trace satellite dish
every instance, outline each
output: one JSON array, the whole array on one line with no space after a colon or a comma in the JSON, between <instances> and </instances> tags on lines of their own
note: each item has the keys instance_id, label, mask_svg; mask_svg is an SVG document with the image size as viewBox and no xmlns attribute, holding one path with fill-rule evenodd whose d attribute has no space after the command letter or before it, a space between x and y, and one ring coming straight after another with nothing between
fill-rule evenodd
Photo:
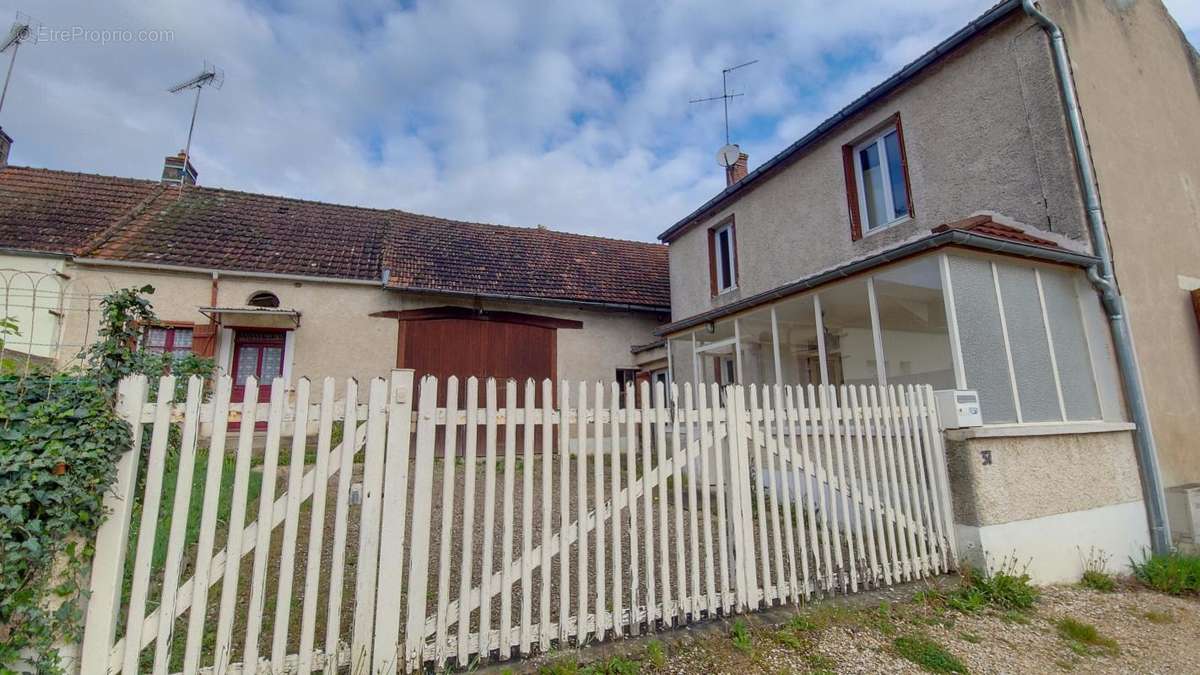
<instances>
[{"instance_id":1,"label":"satellite dish","mask_svg":"<svg viewBox=\"0 0 1200 675\"><path fill-rule=\"evenodd\" d=\"M740 157L741 152L740 147L736 144L730 144L721 148L717 154L717 161L719 165L728 168L736 164Z\"/></svg>"}]
</instances>

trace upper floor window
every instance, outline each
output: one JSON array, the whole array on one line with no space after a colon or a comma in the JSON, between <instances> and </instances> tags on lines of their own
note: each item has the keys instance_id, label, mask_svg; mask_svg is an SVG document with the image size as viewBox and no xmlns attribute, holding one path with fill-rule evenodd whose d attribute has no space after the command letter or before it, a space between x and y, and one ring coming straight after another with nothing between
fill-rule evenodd
<instances>
[{"instance_id":1,"label":"upper floor window","mask_svg":"<svg viewBox=\"0 0 1200 675\"><path fill-rule=\"evenodd\" d=\"M736 236L734 222L731 220L709 231L710 267L711 294L716 295L736 288L737 282L737 257Z\"/></svg>"},{"instance_id":2,"label":"upper floor window","mask_svg":"<svg viewBox=\"0 0 1200 675\"><path fill-rule=\"evenodd\" d=\"M147 352L165 354L170 354L176 358L181 358L192 352L193 342L193 327L151 326L145 329L143 340L142 349Z\"/></svg>"},{"instance_id":3,"label":"upper floor window","mask_svg":"<svg viewBox=\"0 0 1200 675\"><path fill-rule=\"evenodd\" d=\"M851 212L853 238L857 239L866 234L886 227L911 217L913 213L910 187L901 124L898 116L884 128L864 141L844 148L846 162L847 186Z\"/></svg>"}]
</instances>

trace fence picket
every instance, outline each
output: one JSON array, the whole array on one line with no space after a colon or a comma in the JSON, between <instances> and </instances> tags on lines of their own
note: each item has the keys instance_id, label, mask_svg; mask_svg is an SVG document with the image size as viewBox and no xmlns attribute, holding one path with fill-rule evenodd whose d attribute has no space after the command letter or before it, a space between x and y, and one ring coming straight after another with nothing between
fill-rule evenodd
<instances>
[{"instance_id":1,"label":"fence picket","mask_svg":"<svg viewBox=\"0 0 1200 675\"><path fill-rule=\"evenodd\" d=\"M445 398L446 408L442 463L442 494L439 548L439 566L437 584L436 625L434 662L441 662L447 655L445 647L450 618L448 614L450 571L450 554L454 531L454 509L458 398L458 377L450 376L446 382Z\"/></svg>"},{"instance_id":2,"label":"fence picket","mask_svg":"<svg viewBox=\"0 0 1200 675\"><path fill-rule=\"evenodd\" d=\"M697 496L702 487L697 479L697 462L690 462L688 448L684 447L684 461L687 474L688 520L689 528L691 585L689 605L693 620L699 620L701 610L704 605L705 595L701 587L701 579L698 522L699 505ZM691 383L684 383L684 413L686 425L686 436L689 445L699 440L700 436L693 429L693 412L695 412ZM698 415L695 421L698 423Z\"/></svg>"},{"instance_id":3,"label":"fence picket","mask_svg":"<svg viewBox=\"0 0 1200 675\"><path fill-rule=\"evenodd\" d=\"M174 611L184 548L186 518L172 518L168 537L167 552L162 582L158 631L154 652L153 671L156 675L166 675L174 625ZM185 415L177 459L177 477L171 513L189 513L199 422L199 410L203 381L198 375L189 378L186 397Z\"/></svg>"},{"instance_id":4,"label":"fence picket","mask_svg":"<svg viewBox=\"0 0 1200 675\"><path fill-rule=\"evenodd\" d=\"M866 502L869 497L876 506L877 501L867 488L868 484L868 469L865 460L866 454L865 445L869 435L864 435L864 425L861 408L858 403L856 387L850 386L847 401L850 413L850 419L848 423L854 426L854 449L856 457L854 476L855 491L862 496L861 503L856 505L856 521L860 534L859 542L861 546L865 537L865 561L869 572L864 582L877 587L879 583L878 561L876 553L875 528Z\"/></svg>"},{"instance_id":5,"label":"fence picket","mask_svg":"<svg viewBox=\"0 0 1200 675\"><path fill-rule=\"evenodd\" d=\"M570 457L568 452L569 438L568 414L570 410L569 387L564 380L558 389L559 401L559 411L558 415L559 435L558 451L559 463L559 534L558 541L559 573L559 606L558 623L559 633L558 638L561 646L569 639L568 624L570 605L569 580L570 551L566 537L561 534L567 531L570 515L569 507L570 493Z\"/></svg>"},{"instance_id":6,"label":"fence picket","mask_svg":"<svg viewBox=\"0 0 1200 675\"><path fill-rule=\"evenodd\" d=\"M307 674L313 671L313 647L315 639L316 617L325 525L325 516L329 475L328 468L334 413L334 379L328 377L323 380L317 435L317 446L314 461L314 488L312 497L301 622L298 671Z\"/></svg>"},{"instance_id":7,"label":"fence picket","mask_svg":"<svg viewBox=\"0 0 1200 675\"><path fill-rule=\"evenodd\" d=\"M687 588L683 511L682 467L683 461L680 450L681 432L680 426L679 393L677 385L671 384L671 452L674 526L676 595L676 619L679 624L686 623L690 609ZM661 505L666 509L666 501Z\"/></svg>"},{"instance_id":8,"label":"fence picket","mask_svg":"<svg viewBox=\"0 0 1200 675\"><path fill-rule=\"evenodd\" d=\"M126 638L122 672L129 674L136 672L141 649L140 635L142 628L152 564L153 545L156 534L167 443L170 424L169 403L173 397L175 380L174 376L165 376L159 380L154 422L143 497L141 514L126 625Z\"/></svg>"},{"instance_id":9,"label":"fence picket","mask_svg":"<svg viewBox=\"0 0 1200 675\"><path fill-rule=\"evenodd\" d=\"M710 399L712 407L713 441L714 446L718 524L718 547L721 584L722 611L726 616L732 610L735 600L730 573L729 556L730 551L729 532L730 521L726 493L726 477L734 452L734 443L729 431L731 419L727 408L721 409L720 389L716 383L710 385ZM723 423L721 427L723 433L718 433L718 426L723 415Z\"/></svg>"},{"instance_id":10,"label":"fence picket","mask_svg":"<svg viewBox=\"0 0 1200 675\"><path fill-rule=\"evenodd\" d=\"M646 483L642 491L642 497L644 521L644 545L647 583L646 600L648 630L655 630L655 620L663 616L658 602L654 553L655 548L652 495L653 485L648 482L651 471L651 442L650 387L648 382L643 381L640 388L641 418L642 478Z\"/></svg>"},{"instance_id":11,"label":"fence picket","mask_svg":"<svg viewBox=\"0 0 1200 675\"><path fill-rule=\"evenodd\" d=\"M228 554L226 567L222 580L222 591L217 625L218 629L214 650L214 672L226 672L232 657L232 635L234 607L239 600L237 596L240 567L240 554L244 533L245 517L248 506L248 491L254 429L257 421L257 406L250 406L243 414L240 422L234 484L231 499L231 509L226 550ZM259 389L257 379L252 376L245 381L244 400L257 401ZM127 632L126 643L130 643L130 636Z\"/></svg>"},{"instance_id":12,"label":"fence picket","mask_svg":"<svg viewBox=\"0 0 1200 675\"><path fill-rule=\"evenodd\" d=\"M706 390L703 385L699 385L696 390L698 406L698 436L700 440L700 469L701 513L704 548L704 575L706 607L710 618L715 617L720 602L717 595L717 586L714 567L714 547L711 520L711 509L712 475L709 458L713 451L715 431L709 424L715 425L715 420L710 420Z\"/></svg>"},{"instance_id":13,"label":"fence picket","mask_svg":"<svg viewBox=\"0 0 1200 675\"><path fill-rule=\"evenodd\" d=\"M483 527L479 622L479 641L478 654L488 655L493 647L490 638L492 583L494 552L494 543L496 492L496 447L497 433L496 424L497 402L496 381L492 378L487 378L485 389L485 455L484 500L482 504Z\"/></svg>"},{"instance_id":14,"label":"fence picket","mask_svg":"<svg viewBox=\"0 0 1200 675\"><path fill-rule=\"evenodd\" d=\"M551 541L552 521L551 510L553 466L553 383L548 379L543 379L541 386L542 421L541 434L541 480L542 484L541 515L540 613L538 647L541 653L549 652L552 635L550 631L551 615L551 564L552 556Z\"/></svg>"},{"instance_id":15,"label":"fence picket","mask_svg":"<svg viewBox=\"0 0 1200 675\"><path fill-rule=\"evenodd\" d=\"M601 514L604 504L605 483L603 466L605 461L604 442L604 426L601 419L604 406L604 388L602 383L596 381L593 399L593 425L594 444L592 448L593 480L595 524L594 534L595 604L595 640L600 641L604 640L606 624L605 608L608 603L608 597L606 593L605 572L606 545L604 519ZM617 507L614 501L613 508ZM585 615L580 616L582 621Z\"/></svg>"},{"instance_id":16,"label":"fence picket","mask_svg":"<svg viewBox=\"0 0 1200 675\"><path fill-rule=\"evenodd\" d=\"M341 611L344 582L346 544L349 514L349 506L355 450L354 440L357 436L358 423L358 381L352 378L347 381L344 400L344 414L342 451L339 462L337 496L335 506L335 524L330 572L329 593L326 616L325 654L326 658L325 675L333 675L336 670L336 655L340 651L341 639Z\"/></svg>"},{"instance_id":17,"label":"fence picket","mask_svg":"<svg viewBox=\"0 0 1200 675\"><path fill-rule=\"evenodd\" d=\"M192 607L207 609L211 560L215 537L222 474L224 467L229 404L232 390L232 380L228 375L217 379L214 401L214 418L205 478L204 498L198 536L196 562L193 574L193 589ZM195 672L199 668L204 627L207 611L197 610L189 613L183 667L184 673Z\"/></svg>"},{"instance_id":18,"label":"fence picket","mask_svg":"<svg viewBox=\"0 0 1200 675\"><path fill-rule=\"evenodd\" d=\"M586 521L588 492L587 485L587 421L588 417L587 402L587 383L579 382L576 422L576 433L577 443L575 455L576 461L576 504L577 522L582 523ZM580 531L576 546L576 582L577 586L576 637L578 643L583 644L587 637L586 621L588 614L588 555L586 534Z\"/></svg>"},{"instance_id":19,"label":"fence picket","mask_svg":"<svg viewBox=\"0 0 1200 675\"><path fill-rule=\"evenodd\" d=\"M513 586L515 582L512 566L513 541L516 524L514 520L514 487L516 467L516 433L517 389L515 380L507 379L505 387L504 446L502 501L501 570L502 578L500 591L501 605L499 629L499 656L502 661L510 657L513 643L511 634L512 620Z\"/></svg>"},{"instance_id":20,"label":"fence picket","mask_svg":"<svg viewBox=\"0 0 1200 675\"><path fill-rule=\"evenodd\" d=\"M828 423L833 426L834 444L837 466L838 494L839 509L845 521L843 526L845 534L847 558L845 572L849 580L850 590L855 593L858 589L858 569L856 553L856 544L861 548L860 536L862 531L855 532L853 513L857 511L853 502L847 475L853 477L853 464L848 461L848 456L852 461L852 452L849 443L850 427L845 411L846 388L843 384L837 389L830 388L830 398L831 414Z\"/></svg>"},{"instance_id":21,"label":"fence picket","mask_svg":"<svg viewBox=\"0 0 1200 675\"><path fill-rule=\"evenodd\" d=\"M431 376L422 377L417 408L417 422L413 480L413 498L410 566L407 577L407 619L405 631L405 671L413 672L422 666L425 639L423 630L428 609L429 556L436 429L436 412L438 392L438 379ZM398 380L398 393L404 398L397 402L394 395L392 401L400 405L392 414L400 416L398 454L389 456L388 463L402 461L407 469L409 462L409 421L411 417L413 371L405 370L393 374L393 381ZM395 604L390 607L385 603L381 587L380 609L389 611L398 625L400 605L399 590L404 574L390 574L395 580ZM380 669L380 646L377 641L375 658L377 666L376 672L391 672L386 661ZM398 638L389 631L385 636L393 646ZM407 497L407 486L402 483L400 499ZM398 660L392 660L390 668L400 671ZM385 549L382 560L390 560ZM401 512L399 523L405 523ZM385 511L385 523L389 514Z\"/></svg>"},{"instance_id":22,"label":"fence picket","mask_svg":"<svg viewBox=\"0 0 1200 675\"><path fill-rule=\"evenodd\" d=\"M676 617L672 594L669 549L667 472L667 421L665 409L665 390L662 382L656 382L654 399L655 407L655 445L657 453L657 479L658 497L657 501L660 574L662 589L662 617L664 626L673 625Z\"/></svg>"},{"instance_id":23,"label":"fence picket","mask_svg":"<svg viewBox=\"0 0 1200 675\"><path fill-rule=\"evenodd\" d=\"M622 545L621 518L622 505L619 500L621 491L621 473L620 420L620 391L618 383L611 383L609 402L611 458L610 492L612 520L611 533L613 584L611 599L612 609L612 626L614 638L623 636L624 618L623 604L624 598L623 580L624 574Z\"/></svg>"},{"instance_id":24,"label":"fence picket","mask_svg":"<svg viewBox=\"0 0 1200 675\"><path fill-rule=\"evenodd\" d=\"M369 388L366 447L364 453L360 516L359 542L355 583L355 608L350 656L352 672L373 669L372 650L374 631L376 585L384 473L387 396L387 383L381 378L373 378Z\"/></svg>"},{"instance_id":25,"label":"fence picket","mask_svg":"<svg viewBox=\"0 0 1200 675\"><path fill-rule=\"evenodd\" d=\"M466 412L465 429L464 507L463 505L460 578L458 595L460 599L457 615L457 662L460 667L466 667L471 653L468 647L468 638L470 634L470 604L460 600L470 595L473 579L473 546L476 529L475 524L475 512L477 461L478 415L478 379L471 376L467 381L465 408ZM488 512L485 505L484 512Z\"/></svg>"},{"instance_id":26,"label":"fence picket","mask_svg":"<svg viewBox=\"0 0 1200 675\"><path fill-rule=\"evenodd\" d=\"M638 515L637 504L633 488L637 479L636 473L637 448L636 439L635 400L636 392L633 382L627 382L625 386L625 400L626 404L623 414L625 426L625 438L626 480L628 485L627 500L629 535L630 593L629 597L630 607L630 634L635 636L639 634L640 617L639 604L639 594L640 580L638 534L637 521Z\"/></svg>"},{"instance_id":27,"label":"fence picket","mask_svg":"<svg viewBox=\"0 0 1200 675\"><path fill-rule=\"evenodd\" d=\"M301 497L300 492L304 470L307 433L308 404L310 392L310 382L308 378L300 378L296 390L296 411L294 420L287 489L287 508L278 574L271 654L273 667L283 662L286 652L294 576L294 559L297 540Z\"/></svg>"},{"instance_id":28,"label":"fence picket","mask_svg":"<svg viewBox=\"0 0 1200 675\"><path fill-rule=\"evenodd\" d=\"M530 655L533 638L531 632L532 610L532 592L534 561L532 555L533 541L533 494L534 440L536 431L534 418L535 402L535 382L527 378L524 390L524 422L522 476L522 505L521 534L522 550L520 626L520 655L525 656Z\"/></svg>"},{"instance_id":29,"label":"fence picket","mask_svg":"<svg viewBox=\"0 0 1200 675\"><path fill-rule=\"evenodd\" d=\"M794 455L794 467L797 517L797 521L801 526L798 536L800 549L801 575L803 579L803 592L805 599L810 598L815 585L814 580L819 574L819 566L817 560L818 550L815 513L813 502L812 483L808 475L813 472L810 457L802 390L798 387L784 387L785 403L788 413L789 438ZM812 567L811 573L815 576L810 576L810 559Z\"/></svg>"},{"instance_id":30,"label":"fence picket","mask_svg":"<svg viewBox=\"0 0 1200 675\"><path fill-rule=\"evenodd\" d=\"M387 382L386 415L382 496L376 528L378 560L372 560L372 572L376 582L374 637L371 660L374 672L384 673L399 672L412 650L407 644L402 654L399 639L402 615L403 574L379 574L380 566L386 564L390 569L405 570L407 508L410 465L411 421L415 391L412 371L394 369ZM426 580L423 573L420 580L410 580L409 595L410 605L414 598L413 590L418 582L421 586L420 601L424 609ZM428 546L413 546L413 564L427 564ZM426 516L421 522L428 523L428 489L423 492L414 491L414 500L421 499L425 505ZM435 403L437 388L436 379L427 379L433 394ZM420 533L428 537L428 526L413 529L415 537ZM401 524L387 528L390 536L383 537L380 529L389 523Z\"/></svg>"},{"instance_id":31,"label":"fence picket","mask_svg":"<svg viewBox=\"0 0 1200 675\"><path fill-rule=\"evenodd\" d=\"M768 489L770 500L768 507L770 520L773 561L774 600L782 604L786 601L785 593L790 593L790 584L785 592L784 587L786 581L783 569L783 545L780 521L780 511L783 506L780 500L779 474L776 470L776 455L779 454L780 464L782 466L781 446L777 446L775 436L772 432L772 423L779 423L772 406L768 386L761 387L762 397L761 409L763 418L763 431L766 459L766 468L763 478L769 480Z\"/></svg>"},{"instance_id":32,"label":"fence picket","mask_svg":"<svg viewBox=\"0 0 1200 675\"><path fill-rule=\"evenodd\" d=\"M781 492L776 501L781 500L784 526L784 547L787 553L787 572L788 592L786 600L790 603L799 603L801 598L798 583L795 535L794 530L796 503L791 496L791 487L794 463L794 453L788 444L786 433L787 417L780 386L776 385L772 388L764 386L764 400L772 398L776 443L779 460L779 473L774 473L773 486Z\"/></svg>"},{"instance_id":33,"label":"fence picket","mask_svg":"<svg viewBox=\"0 0 1200 675\"><path fill-rule=\"evenodd\" d=\"M250 594L245 636L244 667L259 668L259 641L263 633L262 626L266 595L266 574L269 561L271 528L264 525L269 522L275 497L275 487L278 471L279 446L281 441L286 383L282 378L276 378L271 384L271 394L258 514L255 522L259 524L252 570Z\"/></svg>"}]
</instances>

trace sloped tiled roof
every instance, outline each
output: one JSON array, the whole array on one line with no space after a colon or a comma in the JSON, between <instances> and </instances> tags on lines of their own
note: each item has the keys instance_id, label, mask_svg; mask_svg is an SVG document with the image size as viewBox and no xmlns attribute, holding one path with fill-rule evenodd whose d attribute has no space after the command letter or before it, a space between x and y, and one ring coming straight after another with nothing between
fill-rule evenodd
<instances>
[{"instance_id":1,"label":"sloped tiled roof","mask_svg":"<svg viewBox=\"0 0 1200 675\"><path fill-rule=\"evenodd\" d=\"M615 304L664 310L670 303L666 246L552 231L456 221L389 209L370 209L204 187L170 188L155 182L11 166L0 169L0 247L62 253L76 256L175 266L368 280L381 279L386 268L392 287L450 293Z\"/></svg>"},{"instance_id":2,"label":"sloped tiled roof","mask_svg":"<svg viewBox=\"0 0 1200 675\"><path fill-rule=\"evenodd\" d=\"M25 168L10 167L0 170L0 246L11 249L55 253L74 253L135 209L160 188L159 183L94 175Z\"/></svg>"},{"instance_id":3,"label":"sloped tiled roof","mask_svg":"<svg viewBox=\"0 0 1200 675\"><path fill-rule=\"evenodd\" d=\"M977 215L958 221L937 226L931 229L931 233L939 233L953 229L968 231L997 238L1015 241L1022 243L1051 248L1061 248L1056 242L1030 234L1026 231L1016 227L997 222L989 215Z\"/></svg>"}]
</instances>

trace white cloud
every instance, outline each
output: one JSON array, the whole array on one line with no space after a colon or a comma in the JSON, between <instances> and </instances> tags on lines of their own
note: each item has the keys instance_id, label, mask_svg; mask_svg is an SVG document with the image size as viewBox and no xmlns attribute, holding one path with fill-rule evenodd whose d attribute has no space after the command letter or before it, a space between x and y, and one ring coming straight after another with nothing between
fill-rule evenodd
<instances>
[{"instance_id":1,"label":"white cloud","mask_svg":"<svg viewBox=\"0 0 1200 675\"><path fill-rule=\"evenodd\" d=\"M27 10L47 26L173 30L175 39L161 43L46 42L22 48L1 122L15 139L13 163L130 176L157 178L163 156L183 147L191 97L165 93L166 86L196 71L205 57L226 69L225 87L203 93L193 152L203 184L513 224L536 225L648 240L724 186L712 156L724 137L719 104L688 106L688 99L719 93L721 67L758 57L758 65L735 73L731 85L747 94L733 104L735 131L760 163L793 141L825 116L982 12L993 0L858 0L854 2L686 0L659 2L561 3L417 2L403 8L382 0L334 10L331 3L278 0L270 3L53 0L28 7L0 0L0 17Z\"/></svg>"}]
</instances>

